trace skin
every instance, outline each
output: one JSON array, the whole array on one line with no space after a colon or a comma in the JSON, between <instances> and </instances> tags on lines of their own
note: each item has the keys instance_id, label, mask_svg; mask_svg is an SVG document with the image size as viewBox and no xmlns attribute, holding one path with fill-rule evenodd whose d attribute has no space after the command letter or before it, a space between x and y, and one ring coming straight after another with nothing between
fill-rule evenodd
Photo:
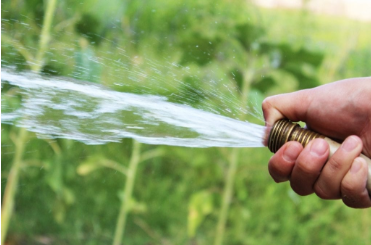
<instances>
[{"instance_id":1,"label":"skin","mask_svg":"<svg viewBox=\"0 0 371 245\"><path fill-rule=\"evenodd\" d=\"M356 78L339 81L311 89L303 90L287 94L283 94L266 98L263 102L263 111L269 133L270 129L277 120L287 118L293 121L301 121L306 122L308 128L343 143L330 159L329 156L329 144L322 139L316 139L311 142L303 149L300 143L292 141L282 146L270 160L268 165L269 173L276 182L290 181L292 189L298 194L304 196L314 193L322 199L341 199L347 206L355 208L366 208L371 207L371 199L366 187L368 169L367 164L363 159L358 157L362 153L371 158L371 77L366 78Z\"/></svg>"}]
</instances>

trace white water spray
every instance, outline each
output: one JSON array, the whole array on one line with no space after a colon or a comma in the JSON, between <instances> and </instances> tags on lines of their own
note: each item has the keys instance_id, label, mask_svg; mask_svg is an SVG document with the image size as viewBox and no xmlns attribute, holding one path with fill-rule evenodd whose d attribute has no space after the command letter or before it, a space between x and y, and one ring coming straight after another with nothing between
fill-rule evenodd
<instances>
[{"instance_id":1,"label":"white water spray","mask_svg":"<svg viewBox=\"0 0 371 245\"><path fill-rule=\"evenodd\" d=\"M1 73L2 84L6 82L21 89L23 96L22 104L19 109L13 110L3 101L1 123L11 123L36 133L42 138L63 138L81 141L87 144L103 144L109 142L118 142L123 138L133 138L143 143L161 145L167 145L191 147L263 147L263 140L265 127L247 122L241 121L193 108L189 106L168 102L165 97L133 94L114 91L92 83L76 81L66 78L55 77L47 78L31 73L17 73L11 70L3 69Z\"/></svg>"}]
</instances>

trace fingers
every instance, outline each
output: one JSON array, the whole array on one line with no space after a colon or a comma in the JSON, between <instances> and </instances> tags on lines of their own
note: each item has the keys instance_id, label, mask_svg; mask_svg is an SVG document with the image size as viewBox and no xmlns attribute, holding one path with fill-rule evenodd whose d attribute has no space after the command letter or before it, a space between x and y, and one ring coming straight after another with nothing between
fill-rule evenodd
<instances>
[{"instance_id":1,"label":"fingers","mask_svg":"<svg viewBox=\"0 0 371 245\"><path fill-rule=\"evenodd\" d=\"M331 156L326 164L322 170L320 175L314 187L316 194L320 197L324 199L337 199L341 198L341 183L344 177L350 168L354 159L359 156L361 152L363 147L362 142L357 136L349 136L342 144L338 150Z\"/></svg>"},{"instance_id":2,"label":"fingers","mask_svg":"<svg viewBox=\"0 0 371 245\"><path fill-rule=\"evenodd\" d=\"M363 159L358 157L354 160L350 169L346 174L342 182L341 187L342 199L345 204L350 207L357 208L364 208L371 207L371 199L366 187L368 172L368 168L367 164Z\"/></svg>"},{"instance_id":3,"label":"fingers","mask_svg":"<svg viewBox=\"0 0 371 245\"><path fill-rule=\"evenodd\" d=\"M362 142L357 136L351 136L346 139L338 150L329 158L329 145L324 139L315 139L308 144L304 149L298 142L288 142L271 158L268 165L269 171L273 179L277 182L281 182L289 180L292 188L298 195L308 195L314 192L323 199L337 199L342 198L344 203L350 207L359 208L371 207L371 200L368 192L366 186L368 175L368 166L364 159L358 157L363 149Z\"/></svg>"},{"instance_id":4,"label":"fingers","mask_svg":"<svg viewBox=\"0 0 371 245\"><path fill-rule=\"evenodd\" d=\"M269 162L268 167L269 172L272 177L277 183L289 180L290 176L296 160L303 148L301 144L294 141L292 141L287 143L278 150L275 155L273 155Z\"/></svg>"},{"instance_id":5,"label":"fingers","mask_svg":"<svg viewBox=\"0 0 371 245\"><path fill-rule=\"evenodd\" d=\"M328 158L329 152L329 145L325 140L321 139L315 139L310 142L300 154L297 160L291 176L290 183L293 190L298 194L302 196L312 194L314 191L314 186L317 180L321 173L321 171L326 162Z\"/></svg>"}]
</instances>

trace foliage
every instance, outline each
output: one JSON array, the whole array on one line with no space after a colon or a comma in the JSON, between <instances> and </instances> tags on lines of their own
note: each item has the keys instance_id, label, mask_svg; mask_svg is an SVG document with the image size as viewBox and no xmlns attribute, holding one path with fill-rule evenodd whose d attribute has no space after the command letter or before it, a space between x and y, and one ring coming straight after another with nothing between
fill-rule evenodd
<instances>
[{"instance_id":1,"label":"foliage","mask_svg":"<svg viewBox=\"0 0 371 245\"><path fill-rule=\"evenodd\" d=\"M87 0L82 2L66 0L58 2L52 33L41 72L50 76L65 76L102 84L118 91L164 95L171 101L232 117L261 123L260 119L247 114L259 107L265 96L312 87L343 77L368 75L370 64L369 35L365 35L368 25L349 21L335 18L313 16L309 14L302 16L300 11L264 10L243 1L168 1L164 0L148 1L139 0L119 1ZM98 146L88 146L78 142L63 139L43 140L32 134L27 142L21 170L14 217L11 221L8 242L15 244L112 244L117 217L125 194L123 190L133 145L130 139ZM229 164L230 149L200 149L143 145L129 207L124 242L128 244L209 244L213 242L224 183ZM236 176L233 180L234 191L224 240L226 244L369 244L371 234L367 225L370 221L370 210L352 210L335 201L322 201L315 197L300 197L291 191L288 184L276 185L270 178L265 167L270 155L267 149L242 149ZM2 66L14 66L19 70L28 70L37 47L45 10L43 1L2 1ZM14 140L19 129L13 126L2 124L2 196L14 155ZM4 85L1 92L5 102L17 108L21 100L15 88ZM354 42L346 37L353 32L361 39ZM311 22L312 27L302 29L301 23ZM327 32L329 28L339 28L337 33ZM244 92L250 102L242 100ZM343 27L347 33L342 36Z\"/></svg>"}]
</instances>

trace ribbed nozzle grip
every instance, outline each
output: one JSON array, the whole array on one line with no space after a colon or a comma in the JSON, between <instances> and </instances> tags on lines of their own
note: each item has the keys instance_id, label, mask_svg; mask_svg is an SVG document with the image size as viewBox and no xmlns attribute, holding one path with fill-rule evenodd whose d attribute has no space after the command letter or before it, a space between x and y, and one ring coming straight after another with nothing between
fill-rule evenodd
<instances>
[{"instance_id":1,"label":"ribbed nozzle grip","mask_svg":"<svg viewBox=\"0 0 371 245\"><path fill-rule=\"evenodd\" d=\"M268 141L268 147L270 151L274 153L278 151L286 142L291 141L296 141L301 143L305 147L309 142L315 138L324 138L326 137L310 130L301 128L298 124L292 122L286 119L281 119L275 123L270 133Z\"/></svg>"}]
</instances>

